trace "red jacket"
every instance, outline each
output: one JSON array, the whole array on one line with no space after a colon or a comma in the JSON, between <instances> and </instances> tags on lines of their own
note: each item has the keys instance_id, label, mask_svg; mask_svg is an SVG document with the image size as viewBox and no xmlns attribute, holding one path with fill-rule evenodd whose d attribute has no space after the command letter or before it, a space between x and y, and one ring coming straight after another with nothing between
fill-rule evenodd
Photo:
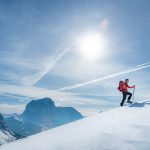
<instances>
[{"instance_id":1,"label":"red jacket","mask_svg":"<svg viewBox=\"0 0 150 150\"><path fill-rule=\"evenodd\" d=\"M124 87L123 91L126 92L128 92L128 88L134 88L134 86L130 86L126 83L124 83Z\"/></svg>"}]
</instances>

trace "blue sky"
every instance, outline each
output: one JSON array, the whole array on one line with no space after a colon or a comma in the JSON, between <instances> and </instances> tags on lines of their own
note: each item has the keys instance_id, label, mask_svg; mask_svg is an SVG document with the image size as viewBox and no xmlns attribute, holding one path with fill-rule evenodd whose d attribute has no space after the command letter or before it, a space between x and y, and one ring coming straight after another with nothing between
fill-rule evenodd
<instances>
[{"instance_id":1,"label":"blue sky","mask_svg":"<svg viewBox=\"0 0 150 150\"><path fill-rule=\"evenodd\" d=\"M136 84L136 100L150 98L149 91L150 80L149 79L150 67L150 28L149 30L150 22L149 16L150 12L150 2L147 0L118 0L114 1L94 0L59 0L25 0L1 0L0 3L0 95L0 109L3 113L20 112L24 109L25 104L29 102L31 99L45 97L47 96L53 98L58 106L73 106L86 115L94 114L102 110L119 106L121 95L116 89L119 81L126 78L130 78L131 84ZM95 46L89 51L81 49L81 40L88 44L83 35L89 36L92 34L101 36L100 44L106 45L98 51L98 58L92 59L88 59L94 50Z\"/></svg>"}]
</instances>

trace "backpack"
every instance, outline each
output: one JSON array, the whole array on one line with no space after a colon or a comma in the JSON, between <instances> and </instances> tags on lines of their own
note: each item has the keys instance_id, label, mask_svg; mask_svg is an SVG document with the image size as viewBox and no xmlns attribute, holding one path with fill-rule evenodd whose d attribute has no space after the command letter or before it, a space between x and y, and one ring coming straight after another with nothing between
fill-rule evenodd
<instances>
[{"instance_id":1,"label":"backpack","mask_svg":"<svg viewBox=\"0 0 150 150\"><path fill-rule=\"evenodd\" d=\"M123 91L124 87L124 81L121 81L120 80L118 89L121 93Z\"/></svg>"}]
</instances>

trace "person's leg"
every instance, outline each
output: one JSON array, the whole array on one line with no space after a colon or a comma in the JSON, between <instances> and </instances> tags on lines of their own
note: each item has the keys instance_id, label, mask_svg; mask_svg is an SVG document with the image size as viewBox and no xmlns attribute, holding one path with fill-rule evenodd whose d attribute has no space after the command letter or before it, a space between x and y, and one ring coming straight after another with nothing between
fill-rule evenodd
<instances>
[{"instance_id":1,"label":"person's leg","mask_svg":"<svg viewBox=\"0 0 150 150\"><path fill-rule=\"evenodd\" d=\"M130 99L131 101L132 93L128 92L125 94L129 95L128 100L127 102L131 102Z\"/></svg>"},{"instance_id":2,"label":"person's leg","mask_svg":"<svg viewBox=\"0 0 150 150\"><path fill-rule=\"evenodd\" d=\"M125 99L126 101L126 95L127 97L126 92L122 92L123 96L122 103L121 101L120 106L123 106Z\"/></svg>"}]
</instances>

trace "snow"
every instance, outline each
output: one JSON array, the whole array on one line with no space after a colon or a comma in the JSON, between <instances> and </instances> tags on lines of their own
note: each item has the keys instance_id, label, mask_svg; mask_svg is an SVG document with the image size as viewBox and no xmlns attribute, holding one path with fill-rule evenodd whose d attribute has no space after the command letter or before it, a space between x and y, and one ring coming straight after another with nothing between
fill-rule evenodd
<instances>
[{"instance_id":1,"label":"snow","mask_svg":"<svg viewBox=\"0 0 150 150\"><path fill-rule=\"evenodd\" d=\"M0 130L0 146L2 144L16 140L16 138L9 133L10 132Z\"/></svg>"},{"instance_id":2,"label":"snow","mask_svg":"<svg viewBox=\"0 0 150 150\"><path fill-rule=\"evenodd\" d=\"M59 150L150 150L150 109L150 101L143 101L137 103L130 106L119 107L111 110L106 111L90 117L73 122L69 124L58 127L29 137L24 139L13 142L8 144L4 144L4 145L0 147L0 150Z\"/></svg>"},{"instance_id":3,"label":"snow","mask_svg":"<svg viewBox=\"0 0 150 150\"><path fill-rule=\"evenodd\" d=\"M7 126L5 122L2 114L0 112L0 145L2 145L2 144L16 140L15 135Z\"/></svg>"}]
</instances>

